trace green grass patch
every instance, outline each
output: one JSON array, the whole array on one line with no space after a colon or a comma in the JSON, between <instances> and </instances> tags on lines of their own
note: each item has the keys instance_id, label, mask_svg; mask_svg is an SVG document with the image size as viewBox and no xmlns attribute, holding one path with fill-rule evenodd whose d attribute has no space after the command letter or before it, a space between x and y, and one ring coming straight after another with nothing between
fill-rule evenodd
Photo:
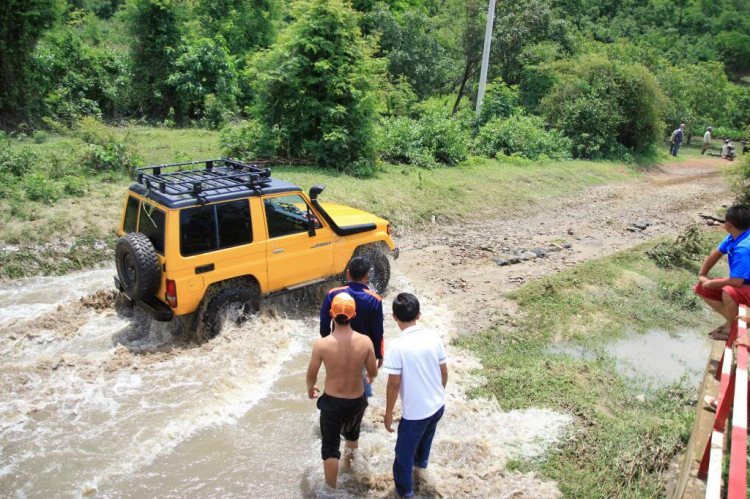
<instances>
[{"instance_id":1,"label":"green grass patch","mask_svg":"<svg viewBox=\"0 0 750 499\"><path fill-rule=\"evenodd\" d=\"M661 497L664 493L662 474L675 454L682 450L689 437L694 411L691 403L696 389L681 383L659 389L649 389L644 401L630 381L617 374L613 359L603 355L594 360L585 360L549 350L550 343L563 340L599 346L629 330L644 331L650 328L706 327L712 319L692 291L699 267L697 259L665 269L646 253L658 243L649 243L608 257L588 262L575 268L530 284L511 294L521 312L517 318L501 323L477 336L461 338L457 344L473 351L482 361L485 384L471 392L476 396L495 396L506 409L543 407L564 411L577 416L573 436L542 461L513 461L510 468L537 472L557 482L566 497L596 498L625 497ZM723 235L717 231L706 235L706 250Z\"/></svg>"}]
</instances>

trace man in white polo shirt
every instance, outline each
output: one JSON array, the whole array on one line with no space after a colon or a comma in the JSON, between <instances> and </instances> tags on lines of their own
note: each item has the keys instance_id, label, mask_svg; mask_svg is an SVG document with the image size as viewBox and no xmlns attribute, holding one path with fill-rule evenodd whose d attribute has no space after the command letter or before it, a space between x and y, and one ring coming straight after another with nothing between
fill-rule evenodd
<instances>
[{"instance_id":1,"label":"man in white polo shirt","mask_svg":"<svg viewBox=\"0 0 750 499\"><path fill-rule=\"evenodd\" d=\"M392 341L384 360L383 371L388 373L386 414L384 423L387 430L392 433L393 410L399 394L402 401L402 417L399 424L393 469L395 485L400 496L409 498L414 496L412 475L414 467L427 469L430 451L437 425L443 415L445 407L445 388L448 378L447 359L444 347L438 335L417 325L417 320L421 317L419 301L416 296L408 293L400 293L393 302L393 316L402 332L400 337Z\"/></svg>"}]
</instances>

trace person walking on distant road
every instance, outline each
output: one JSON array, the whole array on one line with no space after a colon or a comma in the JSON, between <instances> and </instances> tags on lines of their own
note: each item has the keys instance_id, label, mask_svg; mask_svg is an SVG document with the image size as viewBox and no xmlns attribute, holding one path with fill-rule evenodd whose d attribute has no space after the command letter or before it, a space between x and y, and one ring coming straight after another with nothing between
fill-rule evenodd
<instances>
[{"instance_id":1,"label":"person walking on distant road","mask_svg":"<svg viewBox=\"0 0 750 499\"><path fill-rule=\"evenodd\" d=\"M364 393L364 387L361 373L364 368L371 379L376 377L378 371L373 347L369 338L354 331L351 327L351 321L356 315L356 302L348 293L339 293L332 299L330 312L336 324L335 330L325 338L318 339L314 345L306 376L308 396L311 400L318 397L317 406L320 411L320 428L322 440L321 452L324 463L324 472L327 486L336 489L340 456L340 436L344 435L346 450L345 459L350 465L354 449L358 448L361 422L368 403ZM318 398L319 390L315 383L322 363L325 367L326 377L323 395Z\"/></svg>"},{"instance_id":2,"label":"person walking on distant road","mask_svg":"<svg viewBox=\"0 0 750 499\"><path fill-rule=\"evenodd\" d=\"M421 318L419 301L416 296L408 293L400 293L393 302L393 316L402 332L400 337L392 341L385 358L383 371L389 374L384 424L387 431L393 432L393 412L397 398L402 397L402 416L399 424L393 472L396 489L400 496L409 498L414 496L414 481L413 472L417 471L417 478L424 481L433 439L439 422L445 411L445 389L448 379L447 358L443 344L437 333L420 328L416 322Z\"/></svg>"},{"instance_id":3,"label":"person walking on distant road","mask_svg":"<svg viewBox=\"0 0 750 499\"><path fill-rule=\"evenodd\" d=\"M673 132L670 139L670 152L675 158L676 156L684 137L684 131L686 126L683 122L680 127Z\"/></svg>"},{"instance_id":4,"label":"person walking on distant road","mask_svg":"<svg viewBox=\"0 0 750 499\"><path fill-rule=\"evenodd\" d=\"M372 265L365 257L356 257L351 260L347 269L347 276L348 282L346 286L335 288L329 291L322 305L320 313L320 336L325 337L331 333L332 319L330 312L332 300L338 293L346 293L353 297L356 303L357 314L351 323L352 329L370 338L372 342L377 360L377 368L382 367L383 359L383 318L382 299L378 294L370 290L366 283L369 281ZM365 384L365 393L367 397L372 397L372 388L363 373Z\"/></svg>"},{"instance_id":5,"label":"person walking on distant road","mask_svg":"<svg viewBox=\"0 0 750 499\"><path fill-rule=\"evenodd\" d=\"M710 146L712 139L712 126L708 126L703 138L703 145L701 153L703 156Z\"/></svg>"}]
</instances>

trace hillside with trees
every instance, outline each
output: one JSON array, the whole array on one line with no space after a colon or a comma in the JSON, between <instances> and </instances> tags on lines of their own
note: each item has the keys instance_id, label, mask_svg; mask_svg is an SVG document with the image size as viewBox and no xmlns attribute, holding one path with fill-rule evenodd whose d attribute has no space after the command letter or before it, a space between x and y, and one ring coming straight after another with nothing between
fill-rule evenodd
<instances>
[{"instance_id":1,"label":"hillside with trees","mask_svg":"<svg viewBox=\"0 0 750 499\"><path fill-rule=\"evenodd\" d=\"M629 160L649 152L682 121L693 136L712 124L716 137L744 138L750 119L750 15L741 0L630 0L613 2L596 0L499 0L496 10L487 91L481 116L474 115L487 11L486 0L294 0L10 0L0 5L0 79L0 123L8 136L73 132L89 119L111 124L139 123L165 127L196 127L222 130L222 146L227 154L314 164L365 176L375 174L381 161L425 167L458 164L472 155L496 157L611 159Z\"/></svg>"}]
</instances>

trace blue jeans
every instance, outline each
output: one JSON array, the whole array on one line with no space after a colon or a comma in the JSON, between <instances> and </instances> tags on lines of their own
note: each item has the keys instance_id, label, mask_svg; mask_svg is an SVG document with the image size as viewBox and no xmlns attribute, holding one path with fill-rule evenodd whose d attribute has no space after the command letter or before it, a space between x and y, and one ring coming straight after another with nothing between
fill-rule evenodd
<instances>
[{"instance_id":1,"label":"blue jeans","mask_svg":"<svg viewBox=\"0 0 750 499\"><path fill-rule=\"evenodd\" d=\"M364 387L364 393L367 399L373 396L372 384L367 382L367 374L366 369L364 369L362 374Z\"/></svg>"},{"instance_id":2,"label":"blue jeans","mask_svg":"<svg viewBox=\"0 0 750 499\"><path fill-rule=\"evenodd\" d=\"M672 148L672 155L676 157L681 144L680 142L675 142Z\"/></svg>"},{"instance_id":3,"label":"blue jeans","mask_svg":"<svg viewBox=\"0 0 750 499\"><path fill-rule=\"evenodd\" d=\"M414 496L412 474L414 465L421 468L427 468L432 443L435 433L437 424L443 416L445 408L443 405L434 415L422 420L411 420L401 419L398 428L398 435L395 452L395 458L393 466L394 479L397 491L401 496L409 498Z\"/></svg>"}]
</instances>

